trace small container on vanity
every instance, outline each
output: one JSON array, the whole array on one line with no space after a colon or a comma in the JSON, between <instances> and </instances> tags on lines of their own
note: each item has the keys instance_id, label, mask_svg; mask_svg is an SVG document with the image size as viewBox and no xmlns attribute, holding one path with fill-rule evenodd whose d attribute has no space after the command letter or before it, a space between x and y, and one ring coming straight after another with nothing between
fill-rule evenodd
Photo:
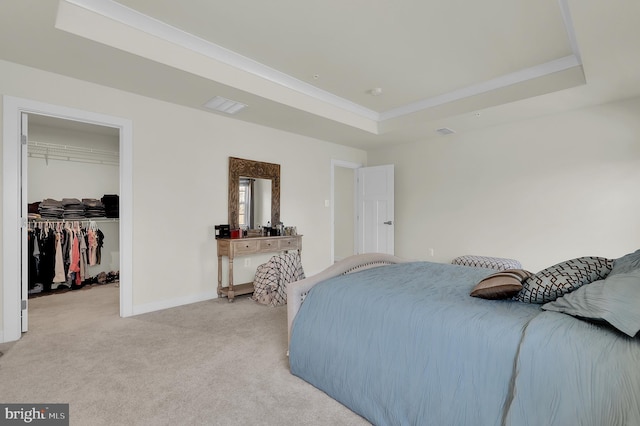
<instances>
[{"instance_id":1,"label":"small container on vanity","mask_svg":"<svg viewBox=\"0 0 640 426\"><path fill-rule=\"evenodd\" d=\"M216 239L221 238L230 238L230 225L226 224L221 224L223 225L216 225L214 226L215 232L215 237Z\"/></svg>"}]
</instances>

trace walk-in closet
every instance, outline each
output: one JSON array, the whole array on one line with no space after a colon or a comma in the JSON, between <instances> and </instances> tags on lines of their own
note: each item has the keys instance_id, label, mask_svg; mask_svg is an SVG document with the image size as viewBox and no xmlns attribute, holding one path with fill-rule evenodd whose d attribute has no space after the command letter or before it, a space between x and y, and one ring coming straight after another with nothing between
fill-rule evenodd
<instances>
[{"instance_id":1,"label":"walk-in closet","mask_svg":"<svg viewBox=\"0 0 640 426\"><path fill-rule=\"evenodd\" d=\"M29 299L79 290L90 290L93 286L109 284L117 286L119 281L119 186L119 129L33 114L29 114L28 121L27 159L28 261Z\"/></svg>"}]
</instances>

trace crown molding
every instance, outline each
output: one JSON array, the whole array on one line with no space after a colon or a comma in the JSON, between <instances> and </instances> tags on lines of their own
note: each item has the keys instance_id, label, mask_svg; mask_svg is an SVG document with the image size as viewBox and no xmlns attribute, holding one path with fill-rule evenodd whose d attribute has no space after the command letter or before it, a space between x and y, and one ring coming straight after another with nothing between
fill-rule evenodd
<instances>
[{"instance_id":1,"label":"crown molding","mask_svg":"<svg viewBox=\"0 0 640 426\"><path fill-rule=\"evenodd\" d=\"M380 121L396 118L423 110L466 98L506 87L512 85L530 80L575 67L581 65L578 59L574 54L569 56L518 71L483 82L409 104L383 112L380 117Z\"/></svg>"},{"instance_id":2,"label":"crown molding","mask_svg":"<svg viewBox=\"0 0 640 426\"><path fill-rule=\"evenodd\" d=\"M573 23L568 4L568 0L558 0L559 5L561 14L564 24L567 35L571 48L573 54L576 58L579 64L582 65L582 61Z\"/></svg>"},{"instance_id":3,"label":"crown molding","mask_svg":"<svg viewBox=\"0 0 640 426\"><path fill-rule=\"evenodd\" d=\"M572 51L571 55L446 93L388 110L380 113L338 96L242 55L136 11L112 0L61 0L174 44L188 50L192 51L325 103L377 123L473 96L582 65L579 51L567 0L557 0Z\"/></svg>"},{"instance_id":4,"label":"crown molding","mask_svg":"<svg viewBox=\"0 0 640 426\"><path fill-rule=\"evenodd\" d=\"M136 29L223 63L280 85L371 120L379 121L379 113L326 91L230 50L148 16L111 0L62 0Z\"/></svg>"}]
</instances>

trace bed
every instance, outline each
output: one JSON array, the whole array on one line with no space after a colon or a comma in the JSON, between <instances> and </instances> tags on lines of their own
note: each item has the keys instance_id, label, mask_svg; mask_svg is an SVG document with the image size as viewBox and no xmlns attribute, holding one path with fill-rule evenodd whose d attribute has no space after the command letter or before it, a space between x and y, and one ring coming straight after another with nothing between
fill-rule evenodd
<instances>
[{"instance_id":1,"label":"bed","mask_svg":"<svg viewBox=\"0 0 640 426\"><path fill-rule=\"evenodd\" d=\"M518 291L500 292L484 297L471 297L470 293L482 283L492 282L499 273L492 269L425 262L413 262L382 254L357 255L336 263L321 273L287 286L290 371L376 425L594 425L640 425L640 335L640 319L635 312L610 314L613 306L640 311L640 251L620 261L617 281L611 276L617 263L600 259L594 268L592 257L587 268L575 259L539 272L521 275ZM558 285L558 266L566 279L572 285ZM603 302L618 288L623 297ZM550 269L556 276L545 276Z\"/></svg>"}]
</instances>

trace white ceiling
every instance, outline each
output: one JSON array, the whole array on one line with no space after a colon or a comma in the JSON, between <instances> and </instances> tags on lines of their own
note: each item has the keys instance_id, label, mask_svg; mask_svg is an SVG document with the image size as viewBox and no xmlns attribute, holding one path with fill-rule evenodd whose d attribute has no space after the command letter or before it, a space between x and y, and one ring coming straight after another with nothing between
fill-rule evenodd
<instances>
[{"instance_id":1,"label":"white ceiling","mask_svg":"<svg viewBox=\"0 0 640 426\"><path fill-rule=\"evenodd\" d=\"M441 137L435 130L444 126L460 132L564 110L640 95L640 2L627 0L465 0L330 0L307 2L297 0L245 1L191 0L3 0L0 4L0 59L11 61L199 109L213 96L222 96L247 104L248 108L231 117L365 149L393 143L402 143ZM379 97L369 94L375 88L382 89Z\"/></svg>"}]
</instances>

